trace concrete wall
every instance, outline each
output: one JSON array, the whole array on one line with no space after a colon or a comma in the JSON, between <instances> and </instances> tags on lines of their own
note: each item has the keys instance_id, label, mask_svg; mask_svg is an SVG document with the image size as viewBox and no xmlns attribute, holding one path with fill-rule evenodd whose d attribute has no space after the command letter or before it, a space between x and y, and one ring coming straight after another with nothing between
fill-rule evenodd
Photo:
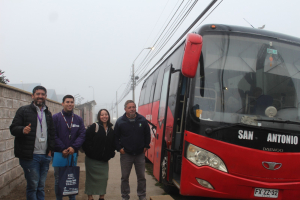
<instances>
[{"instance_id":1,"label":"concrete wall","mask_svg":"<svg viewBox=\"0 0 300 200\"><path fill-rule=\"evenodd\" d=\"M81 104L76 106L77 109L80 110L80 116L82 117L85 127L87 127L92 124L96 121L98 120L95 120L94 122L93 117L93 112L94 114L93 110L94 110L93 108L95 104L96 106L96 102L94 100L83 104Z\"/></svg>"},{"instance_id":2,"label":"concrete wall","mask_svg":"<svg viewBox=\"0 0 300 200\"><path fill-rule=\"evenodd\" d=\"M14 157L14 136L11 135L9 128L17 110L19 107L30 104L32 100L31 93L0 83L0 197L7 194L16 186L25 180L23 173L23 170L19 164L19 159ZM54 114L61 111L62 108L61 103L57 102L47 99L46 104L51 112ZM80 111L76 110L74 114L76 114Z\"/></svg>"}]
</instances>

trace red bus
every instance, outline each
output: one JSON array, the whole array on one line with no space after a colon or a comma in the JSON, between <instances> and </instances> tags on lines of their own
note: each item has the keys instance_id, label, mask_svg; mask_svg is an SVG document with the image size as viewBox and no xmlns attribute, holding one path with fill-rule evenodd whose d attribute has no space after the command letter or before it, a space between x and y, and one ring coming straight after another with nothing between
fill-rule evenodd
<instances>
[{"instance_id":1,"label":"red bus","mask_svg":"<svg viewBox=\"0 0 300 200\"><path fill-rule=\"evenodd\" d=\"M157 180L163 183L167 191L171 191L172 187L177 187L182 195L237 199L264 199L268 198L283 199L300 199L300 148L299 142L300 108L300 39L278 33L250 28L227 25L209 24L201 27L193 33L188 34L186 40L166 58L154 72L144 81L141 91L138 111L151 122L151 148L147 151L146 156L153 164L153 173Z\"/></svg>"}]
</instances>

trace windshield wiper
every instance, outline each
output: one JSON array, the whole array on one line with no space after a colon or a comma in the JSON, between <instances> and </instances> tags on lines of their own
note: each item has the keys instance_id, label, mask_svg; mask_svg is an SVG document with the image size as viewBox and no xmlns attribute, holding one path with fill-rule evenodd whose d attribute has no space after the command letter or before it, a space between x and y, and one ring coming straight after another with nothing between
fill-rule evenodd
<instances>
[{"instance_id":1,"label":"windshield wiper","mask_svg":"<svg viewBox=\"0 0 300 200\"><path fill-rule=\"evenodd\" d=\"M258 119L253 119L256 121L263 121L268 122L279 123L294 124L300 125L300 122L293 121L287 120L277 120L271 119L273 120Z\"/></svg>"},{"instance_id":2,"label":"windshield wiper","mask_svg":"<svg viewBox=\"0 0 300 200\"><path fill-rule=\"evenodd\" d=\"M208 135L212 134L212 133L220 130L229 128L240 125L244 125L240 123L235 123L233 124L227 125L219 127L213 128L207 128L205 129L205 133Z\"/></svg>"}]
</instances>

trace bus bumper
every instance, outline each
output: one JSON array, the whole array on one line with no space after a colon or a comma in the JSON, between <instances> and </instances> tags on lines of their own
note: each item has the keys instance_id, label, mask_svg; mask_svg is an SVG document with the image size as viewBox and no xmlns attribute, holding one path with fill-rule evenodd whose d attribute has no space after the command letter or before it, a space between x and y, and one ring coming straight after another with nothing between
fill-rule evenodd
<instances>
[{"instance_id":1,"label":"bus bumper","mask_svg":"<svg viewBox=\"0 0 300 200\"><path fill-rule=\"evenodd\" d=\"M180 186L180 194L188 196L199 196L208 197L238 199L276 199L280 200L291 199L300 199L300 182L274 183L263 182L239 177L234 175L228 174L207 166L198 167L190 162L184 157L182 160L182 166ZM255 188L279 189L278 198L255 197L254 192ZM202 186L197 182L196 178L202 179L208 181L212 185L214 189L209 189Z\"/></svg>"}]
</instances>

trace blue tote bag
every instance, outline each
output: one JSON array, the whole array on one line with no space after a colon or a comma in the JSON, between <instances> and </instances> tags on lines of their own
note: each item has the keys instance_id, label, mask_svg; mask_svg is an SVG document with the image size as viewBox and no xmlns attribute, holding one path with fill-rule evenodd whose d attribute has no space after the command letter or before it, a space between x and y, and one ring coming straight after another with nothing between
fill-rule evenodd
<instances>
[{"instance_id":1,"label":"blue tote bag","mask_svg":"<svg viewBox=\"0 0 300 200\"><path fill-rule=\"evenodd\" d=\"M80 167L78 166L73 166L73 156L72 154L71 160L71 164L70 164L65 167L59 167L59 175L58 190L58 194L62 196L74 195L78 195L79 189L79 179Z\"/></svg>"},{"instance_id":2,"label":"blue tote bag","mask_svg":"<svg viewBox=\"0 0 300 200\"><path fill-rule=\"evenodd\" d=\"M77 153L75 153L71 155L70 155L66 158L64 158L61 152L54 152L53 160L52 165L54 167L64 167L68 165L69 162L69 166L73 160L73 162L74 164L72 165L76 166L77 164Z\"/></svg>"}]
</instances>

